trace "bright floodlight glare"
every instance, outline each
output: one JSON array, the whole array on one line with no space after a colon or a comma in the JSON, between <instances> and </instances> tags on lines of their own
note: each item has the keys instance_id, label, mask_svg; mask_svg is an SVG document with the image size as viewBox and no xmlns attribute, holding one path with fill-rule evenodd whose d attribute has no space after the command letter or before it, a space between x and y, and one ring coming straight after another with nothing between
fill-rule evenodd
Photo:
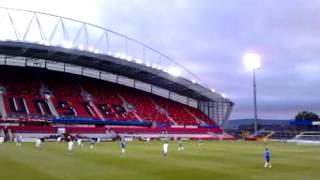
<instances>
[{"instance_id":1,"label":"bright floodlight glare","mask_svg":"<svg viewBox=\"0 0 320 180\"><path fill-rule=\"evenodd\" d=\"M181 74L181 70L180 69L175 67L171 67L170 69L169 67L168 73L176 77L180 76Z\"/></svg>"},{"instance_id":2,"label":"bright floodlight glare","mask_svg":"<svg viewBox=\"0 0 320 180\"><path fill-rule=\"evenodd\" d=\"M259 69L261 66L261 59L260 55L259 55L255 53L246 53L243 57L244 64L247 69L252 69L250 70Z\"/></svg>"},{"instance_id":3,"label":"bright floodlight glare","mask_svg":"<svg viewBox=\"0 0 320 180\"><path fill-rule=\"evenodd\" d=\"M132 59L132 58L128 56L126 59L127 61L131 61Z\"/></svg>"},{"instance_id":4,"label":"bright floodlight glare","mask_svg":"<svg viewBox=\"0 0 320 180\"><path fill-rule=\"evenodd\" d=\"M67 48L69 49L73 47L73 43L69 41L63 41L62 43L62 47Z\"/></svg>"},{"instance_id":5,"label":"bright floodlight glare","mask_svg":"<svg viewBox=\"0 0 320 180\"><path fill-rule=\"evenodd\" d=\"M99 49L95 49L94 52L95 54L99 54L100 53Z\"/></svg>"},{"instance_id":6,"label":"bright floodlight glare","mask_svg":"<svg viewBox=\"0 0 320 180\"><path fill-rule=\"evenodd\" d=\"M41 45L46 45L46 41L45 40L41 40L37 43L43 44Z\"/></svg>"},{"instance_id":7,"label":"bright floodlight glare","mask_svg":"<svg viewBox=\"0 0 320 180\"><path fill-rule=\"evenodd\" d=\"M50 46L50 41L44 41L46 40L42 41L42 44L46 46Z\"/></svg>"},{"instance_id":8,"label":"bright floodlight glare","mask_svg":"<svg viewBox=\"0 0 320 180\"><path fill-rule=\"evenodd\" d=\"M81 44L79 44L78 47L79 50L83 50L84 48L85 47Z\"/></svg>"},{"instance_id":9,"label":"bright floodlight glare","mask_svg":"<svg viewBox=\"0 0 320 180\"><path fill-rule=\"evenodd\" d=\"M148 63L147 61L146 66L149 67L150 65L149 61Z\"/></svg>"},{"instance_id":10,"label":"bright floodlight glare","mask_svg":"<svg viewBox=\"0 0 320 180\"><path fill-rule=\"evenodd\" d=\"M221 95L223 98L227 98L226 94L222 93Z\"/></svg>"},{"instance_id":11,"label":"bright floodlight glare","mask_svg":"<svg viewBox=\"0 0 320 180\"><path fill-rule=\"evenodd\" d=\"M3 41L12 41L16 40L16 39L9 37L5 37L7 38L2 38Z\"/></svg>"},{"instance_id":12,"label":"bright floodlight glare","mask_svg":"<svg viewBox=\"0 0 320 180\"><path fill-rule=\"evenodd\" d=\"M54 41L50 43L52 46L57 46L58 44L58 42L56 41Z\"/></svg>"},{"instance_id":13,"label":"bright floodlight glare","mask_svg":"<svg viewBox=\"0 0 320 180\"><path fill-rule=\"evenodd\" d=\"M127 55L126 57L126 54L122 53L124 54L121 54L120 58L122 59L126 59Z\"/></svg>"},{"instance_id":14,"label":"bright floodlight glare","mask_svg":"<svg viewBox=\"0 0 320 180\"><path fill-rule=\"evenodd\" d=\"M114 56L114 57L119 58L120 56L120 54L119 53L115 53Z\"/></svg>"},{"instance_id":15,"label":"bright floodlight glare","mask_svg":"<svg viewBox=\"0 0 320 180\"><path fill-rule=\"evenodd\" d=\"M136 59L136 63L141 64L142 62L142 60L140 59Z\"/></svg>"},{"instance_id":16,"label":"bright floodlight glare","mask_svg":"<svg viewBox=\"0 0 320 180\"><path fill-rule=\"evenodd\" d=\"M91 46L89 46L88 49L88 51L93 52L94 50L95 49Z\"/></svg>"},{"instance_id":17,"label":"bright floodlight glare","mask_svg":"<svg viewBox=\"0 0 320 180\"><path fill-rule=\"evenodd\" d=\"M195 81L193 78L192 83L196 83L196 79Z\"/></svg>"},{"instance_id":18,"label":"bright floodlight glare","mask_svg":"<svg viewBox=\"0 0 320 180\"><path fill-rule=\"evenodd\" d=\"M112 54L109 50L107 53L108 55L112 55Z\"/></svg>"},{"instance_id":19,"label":"bright floodlight glare","mask_svg":"<svg viewBox=\"0 0 320 180\"><path fill-rule=\"evenodd\" d=\"M216 90L212 88L211 90L212 92L216 92Z\"/></svg>"},{"instance_id":20,"label":"bright floodlight glare","mask_svg":"<svg viewBox=\"0 0 320 180\"><path fill-rule=\"evenodd\" d=\"M51 45L50 41L46 41L45 44L46 46L50 46Z\"/></svg>"}]
</instances>

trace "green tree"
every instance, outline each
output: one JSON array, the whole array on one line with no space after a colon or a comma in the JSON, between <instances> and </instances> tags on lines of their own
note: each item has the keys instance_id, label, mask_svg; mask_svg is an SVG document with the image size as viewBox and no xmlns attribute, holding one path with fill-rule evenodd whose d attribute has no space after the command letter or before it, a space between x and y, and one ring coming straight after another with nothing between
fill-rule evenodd
<instances>
[{"instance_id":1,"label":"green tree","mask_svg":"<svg viewBox=\"0 0 320 180\"><path fill-rule=\"evenodd\" d=\"M301 111L303 112L299 112L295 117L295 120L306 120L315 121L319 120L319 117L316 113L307 111Z\"/></svg>"}]
</instances>

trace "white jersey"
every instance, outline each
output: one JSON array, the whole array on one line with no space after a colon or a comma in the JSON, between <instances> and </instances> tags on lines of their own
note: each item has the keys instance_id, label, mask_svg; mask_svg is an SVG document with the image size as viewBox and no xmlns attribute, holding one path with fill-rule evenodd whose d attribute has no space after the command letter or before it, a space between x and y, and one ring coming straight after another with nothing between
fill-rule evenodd
<instances>
[{"instance_id":1,"label":"white jersey","mask_svg":"<svg viewBox=\"0 0 320 180\"><path fill-rule=\"evenodd\" d=\"M35 145L37 148L40 147L41 143L41 140L40 139L36 139L35 144Z\"/></svg>"},{"instance_id":2,"label":"white jersey","mask_svg":"<svg viewBox=\"0 0 320 180\"><path fill-rule=\"evenodd\" d=\"M78 146L82 146L82 139L78 138L80 139L77 139L77 144Z\"/></svg>"},{"instance_id":3,"label":"white jersey","mask_svg":"<svg viewBox=\"0 0 320 180\"><path fill-rule=\"evenodd\" d=\"M57 140L57 142L61 142L62 138L63 137L58 137Z\"/></svg>"},{"instance_id":4,"label":"white jersey","mask_svg":"<svg viewBox=\"0 0 320 180\"><path fill-rule=\"evenodd\" d=\"M70 141L68 143L68 151L72 151L73 147L73 143L74 142Z\"/></svg>"},{"instance_id":5,"label":"white jersey","mask_svg":"<svg viewBox=\"0 0 320 180\"><path fill-rule=\"evenodd\" d=\"M168 152L168 145L169 144L165 143L163 145L163 152L166 153Z\"/></svg>"}]
</instances>

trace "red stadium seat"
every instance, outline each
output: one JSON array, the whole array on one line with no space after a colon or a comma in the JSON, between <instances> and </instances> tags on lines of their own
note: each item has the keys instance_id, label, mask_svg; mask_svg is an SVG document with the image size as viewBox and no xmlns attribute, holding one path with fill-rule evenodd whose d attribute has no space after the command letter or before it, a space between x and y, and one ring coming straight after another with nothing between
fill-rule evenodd
<instances>
[{"instance_id":1,"label":"red stadium seat","mask_svg":"<svg viewBox=\"0 0 320 180\"><path fill-rule=\"evenodd\" d=\"M125 87L120 86L116 88L118 89L117 90L121 96L123 96L126 101L134 106L136 112L141 119L147 121L154 121L163 124L172 124L172 122L167 118L165 114L160 113L156 106L152 101L149 96L148 93Z\"/></svg>"},{"instance_id":2,"label":"red stadium seat","mask_svg":"<svg viewBox=\"0 0 320 180\"><path fill-rule=\"evenodd\" d=\"M152 95L152 98L164 109L170 114L170 117L172 117L174 121L180 125L197 125L199 124L192 115L191 115L184 109L184 105L158 96Z\"/></svg>"},{"instance_id":3,"label":"red stadium seat","mask_svg":"<svg viewBox=\"0 0 320 180\"><path fill-rule=\"evenodd\" d=\"M25 71L22 78L19 76L7 76L7 78L0 80L0 84L5 87L4 100L5 108L9 116L14 115L28 121L39 115L39 106L35 106L35 100L44 100L40 93L41 87L45 86L51 94L51 100L55 109L60 117L75 117L92 119L121 120L139 120L151 122L159 125L163 124L168 125L189 125L196 126L204 124L211 126L216 123L199 110L177 102L136 89L92 79L82 78L63 74L51 73L44 74L40 77L36 77L30 72ZM218 128L211 131L216 132L222 131Z\"/></svg>"}]
</instances>

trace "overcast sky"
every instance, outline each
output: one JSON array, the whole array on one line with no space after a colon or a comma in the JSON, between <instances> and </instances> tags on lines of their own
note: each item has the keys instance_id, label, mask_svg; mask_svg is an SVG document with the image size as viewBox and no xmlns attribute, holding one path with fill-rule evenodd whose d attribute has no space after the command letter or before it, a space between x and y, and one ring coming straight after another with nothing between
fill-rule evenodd
<instances>
[{"instance_id":1,"label":"overcast sky","mask_svg":"<svg viewBox=\"0 0 320 180\"><path fill-rule=\"evenodd\" d=\"M314 0L89 0L85 1L77 0L0 0L1 6L19 8L39 11L73 18L96 24L121 33L145 43L175 59L193 72L208 85L218 91L227 95L236 104L230 119L247 118L253 117L252 73L244 68L242 58L244 52L256 52L262 56L262 68L257 71L257 78L258 112L260 118L288 119L293 117L296 112L303 110L310 110L320 114L320 1Z\"/></svg>"}]
</instances>

